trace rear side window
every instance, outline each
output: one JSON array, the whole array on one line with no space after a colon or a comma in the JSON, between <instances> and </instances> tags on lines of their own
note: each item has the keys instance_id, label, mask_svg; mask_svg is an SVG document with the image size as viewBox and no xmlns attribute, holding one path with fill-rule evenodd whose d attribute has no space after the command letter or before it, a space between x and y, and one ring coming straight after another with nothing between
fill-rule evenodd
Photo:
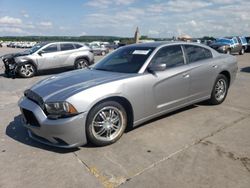
<instances>
[{"instance_id":1,"label":"rear side window","mask_svg":"<svg viewBox=\"0 0 250 188\"><path fill-rule=\"evenodd\" d=\"M161 48L152 59L152 63L161 64L166 64L167 67L174 67L179 66L184 64L184 59L182 49L180 45L176 45L172 46L169 46Z\"/></svg>"},{"instance_id":2,"label":"rear side window","mask_svg":"<svg viewBox=\"0 0 250 188\"><path fill-rule=\"evenodd\" d=\"M207 59L212 58L212 54L210 50L202 47L191 45L185 45L185 47L187 55L189 62L190 63L198 61Z\"/></svg>"},{"instance_id":3,"label":"rear side window","mask_svg":"<svg viewBox=\"0 0 250 188\"><path fill-rule=\"evenodd\" d=\"M50 45L42 50L45 52L46 53L56 52L57 50L57 44L53 44L51 45Z\"/></svg>"},{"instance_id":4,"label":"rear side window","mask_svg":"<svg viewBox=\"0 0 250 188\"><path fill-rule=\"evenodd\" d=\"M82 45L78 44L74 44L75 48L77 49L83 47Z\"/></svg>"},{"instance_id":5,"label":"rear side window","mask_svg":"<svg viewBox=\"0 0 250 188\"><path fill-rule=\"evenodd\" d=\"M61 48L61 51L71 50L75 49L73 44L67 43L63 44L60 44Z\"/></svg>"}]
</instances>

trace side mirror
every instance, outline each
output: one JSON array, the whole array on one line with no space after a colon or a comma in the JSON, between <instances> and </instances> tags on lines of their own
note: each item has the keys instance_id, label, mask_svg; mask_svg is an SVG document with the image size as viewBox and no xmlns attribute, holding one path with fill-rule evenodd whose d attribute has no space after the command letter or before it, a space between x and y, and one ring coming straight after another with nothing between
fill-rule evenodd
<instances>
[{"instance_id":1,"label":"side mirror","mask_svg":"<svg viewBox=\"0 0 250 188\"><path fill-rule=\"evenodd\" d=\"M151 64L148 68L149 71L151 72L160 71L164 71L166 68L166 64Z\"/></svg>"},{"instance_id":2,"label":"side mirror","mask_svg":"<svg viewBox=\"0 0 250 188\"><path fill-rule=\"evenodd\" d=\"M46 53L42 50L41 49L38 53L38 55L42 56L43 53Z\"/></svg>"}]
</instances>

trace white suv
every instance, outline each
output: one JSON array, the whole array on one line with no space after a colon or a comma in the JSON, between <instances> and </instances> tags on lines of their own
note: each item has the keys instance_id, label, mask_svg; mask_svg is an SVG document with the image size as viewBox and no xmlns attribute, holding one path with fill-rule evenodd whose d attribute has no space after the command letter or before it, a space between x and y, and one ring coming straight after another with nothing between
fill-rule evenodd
<instances>
[{"instance_id":1,"label":"white suv","mask_svg":"<svg viewBox=\"0 0 250 188\"><path fill-rule=\"evenodd\" d=\"M43 70L56 68L67 67L74 67L75 69L79 69L84 68L94 63L94 56L89 47L86 46L80 43L72 42L53 42L51 43L41 43L37 44L30 49L25 51L21 53L11 54L6 55L2 57L5 67L5 73L9 76L14 76L17 74L21 76L26 78L34 76L38 71Z\"/></svg>"}]
</instances>

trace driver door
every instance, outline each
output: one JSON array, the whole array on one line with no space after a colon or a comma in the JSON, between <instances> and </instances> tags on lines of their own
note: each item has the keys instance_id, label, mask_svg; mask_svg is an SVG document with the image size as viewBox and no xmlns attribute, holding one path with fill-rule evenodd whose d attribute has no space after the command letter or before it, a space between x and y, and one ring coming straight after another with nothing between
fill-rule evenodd
<instances>
[{"instance_id":1,"label":"driver door","mask_svg":"<svg viewBox=\"0 0 250 188\"><path fill-rule=\"evenodd\" d=\"M148 109L154 109L153 114L169 110L186 103L188 100L190 80L189 71L189 67L185 63L182 47L179 45L172 45L174 46L169 46L161 48L152 59L151 64L156 63L162 64L166 64L167 68L163 71L159 71L152 74L148 74L145 79L147 86L146 93L148 93L146 96L146 104L148 105ZM148 115L153 112L148 111Z\"/></svg>"},{"instance_id":2,"label":"driver door","mask_svg":"<svg viewBox=\"0 0 250 188\"><path fill-rule=\"evenodd\" d=\"M38 69L41 70L54 68L58 67L58 63L57 56L59 51L58 50L58 45L56 44L52 44L40 50L40 55L38 51L38 55L39 54L37 59Z\"/></svg>"}]
</instances>

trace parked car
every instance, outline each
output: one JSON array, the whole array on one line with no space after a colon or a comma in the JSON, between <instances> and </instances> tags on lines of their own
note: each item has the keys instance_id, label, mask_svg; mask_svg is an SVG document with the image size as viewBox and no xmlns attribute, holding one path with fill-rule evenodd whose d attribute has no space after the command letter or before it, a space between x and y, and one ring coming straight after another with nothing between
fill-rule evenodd
<instances>
[{"instance_id":1,"label":"parked car","mask_svg":"<svg viewBox=\"0 0 250 188\"><path fill-rule=\"evenodd\" d=\"M67 72L46 79L36 84L24 92L24 96L20 99L19 104L23 118L23 124L28 130L30 137L38 141L49 145L67 148L80 146L87 143L88 141L98 146L108 145L117 141L122 135L126 127L135 126L156 117L178 109L201 101L208 100L211 104L216 105L222 103L226 98L229 86L233 83L237 72L237 66L236 57L229 55L219 53L207 46L195 43L175 42L156 42L152 43L136 44L122 47L114 51L89 69Z\"/></svg>"},{"instance_id":2,"label":"parked car","mask_svg":"<svg viewBox=\"0 0 250 188\"><path fill-rule=\"evenodd\" d=\"M90 65L94 63L94 57L92 52L91 54L89 47L83 45L79 43L63 42L56 42L52 43L40 43L34 46L30 49L20 53L8 54L2 57L5 67L5 73L10 76L14 76L17 74L22 77L26 78L34 76L38 71L55 68L68 67L73 67L77 69L83 68Z\"/></svg>"},{"instance_id":3,"label":"parked car","mask_svg":"<svg viewBox=\"0 0 250 188\"><path fill-rule=\"evenodd\" d=\"M88 46L92 49L91 50L94 54L95 55L102 55L103 56L109 53L109 49L103 45L98 46L100 45L90 45Z\"/></svg>"},{"instance_id":4,"label":"parked car","mask_svg":"<svg viewBox=\"0 0 250 188\"><path fill-rule=\"evenodd\" d=\"M215 42L210 45L210 47L221 53L233 54L236 53L240 54L240 55L244 54L245 50L245 49L242 45L239 37L228 37L224 38L220 38L215 41Z\"/></svg>"}]
</instances>

